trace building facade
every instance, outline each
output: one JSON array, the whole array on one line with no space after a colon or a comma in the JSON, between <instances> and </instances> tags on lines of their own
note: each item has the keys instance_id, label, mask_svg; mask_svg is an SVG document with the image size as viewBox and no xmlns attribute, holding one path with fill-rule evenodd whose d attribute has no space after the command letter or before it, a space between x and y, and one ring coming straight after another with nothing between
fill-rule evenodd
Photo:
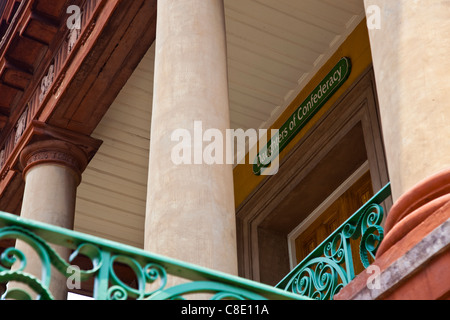
<instances>
[{"instance_id":1,"label":"building facade","mask_svg":"<svg viewBox=\"0 0 450 320\"><path fill-rule=\"evenodd\" d=\"M57 0L1 1L0 39L0 210L26 219L81 232L141 249L156 254L314 298L355 299L448 299L450 290L449 264L450 170L450 108L448 102L450 62L446 58L450 45L446 36L450 30L450 8L448 0L422 2L375 0L313 1L309 0L193 0L185 1ZM317 285L311 292L302 281L304 272L313 272L318 280L326 268L309 264L329 239L334 263L353 256L354 266L341 268L334 277L339 278L332 294L319 295ZM331 235L351 233L345 226L355 219L353 214L366 212L370 204L377 207L368 213L361 234L365 244L344 251ZM53 273L50 289L57 300L67 295L66 276ZM36 249L6 237L0 238L2 250L13 247L32 257ZM39 257L27 258L29 274L39 275ZM91 296L96 285L85 283L72 291ZM117 273L131 283L133 270L119 267ZM74 249L55 248L56 253L67 261ZM168 283L176 286L180 280L170 279ZM346 241L357 241L354 233Z\"/></svg>"}]
</instances>

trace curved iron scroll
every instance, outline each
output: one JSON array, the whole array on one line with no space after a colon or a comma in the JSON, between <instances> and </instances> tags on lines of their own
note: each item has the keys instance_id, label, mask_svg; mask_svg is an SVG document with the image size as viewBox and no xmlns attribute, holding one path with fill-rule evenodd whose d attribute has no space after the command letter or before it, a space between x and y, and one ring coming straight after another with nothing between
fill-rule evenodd
<instances>
[{"instance_id":1,"label":"curved iron scroll","mask_svg":"<svg viewBox=\"0 0 450 320\"><path fill-rule=\"evenodd\" d=\"M364 267L370 267L370 257L375 258L375 254L384 236L384 230L381 225L384 217L384 211L381 204L391 193L390 184L388 184L353 215L291 271L276 287L294 293L320 300L330 300L345 286L354 279L355 275L350 239L359 240L359 257Z\"/></svg>"},{"instance_id":2,"label":"curved iron scroll","mask_svg":"<svg viewBox=\"0 0 450 320\"><path fill-rule=\"evenodd\" d=\"M27 273L27 265L30 259L24 250L14 247L5 248L0 256L0 288L12 281L22 285L7 286L6 292L2 295L2 299L14 299L27 300L31 299L50 300L55 299L50 290L53 272L61 273L68 281L73 275L73 270L78 270L79 281L94 280L93 297L98 300L165 299L183 299L193 293L207 294L210 299L283 299L304 300L304 297L252 281L154 254L140 249L73 231L33 221L22 219L14 215L0 212L0 240L19 240L25 242L37 255L42 271L39 277ZM81 270L70 264L79 256L86 256L92 266L89 270ZM74 250L67 262L52 248L56 245ZM116 269L118 265L125 267L135 280L131 282L122 280ZM181 285L168 287L168 276L183 278L188 282Z\"/></svg>"},{"instance_id":3,"label":"curved iron scroll","mask_svg":"<svg viewBox=\"0 0 450 320\"><path fill-rule=\"evenodd\" d=\"M0 283L5 284L12 281L24 284L32 291L30 292L26 291L26 288L8 288L1 299L11 299L28 300L32 299L32 293L37 294L37 299L44 300L52 300L54 299L49 289L52 271L51 266L68 278L72 275L69 271L70 264L61 258L51 246L39 236L24 228L16 226L11 226L0 229L0 240L9 239L20 240L29 245L37 254L41 263L42 270L40 280L38 277L25 272L27 264L27 258L24 252L14 247L7 248L0 256ZM73 261L80 253L90 258L94 267L90 270L80 270L80 281L84 281L95 275L101 266L101 261L99 258L99 249L91 244L81 244L74 252L68 261Z\"/></svg>"}]
</instances>

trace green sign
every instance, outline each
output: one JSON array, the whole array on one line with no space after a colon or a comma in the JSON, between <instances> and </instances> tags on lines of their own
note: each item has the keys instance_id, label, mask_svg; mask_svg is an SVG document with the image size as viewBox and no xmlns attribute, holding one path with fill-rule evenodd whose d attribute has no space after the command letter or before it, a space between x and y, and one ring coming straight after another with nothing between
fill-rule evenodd
<instances>
[{"instance_id":1,"label":"green sign","mask_svg":"<svg viewBox=\"0 0 450 320\"><path fill-rule=\"evenodd\" d=\"M253 165L253 173L259 176L264 168L268 167L277 156L311 119L320 109L342 85L349 77L351 70L351 63L349 58L343 57L338 63L327 75L290 117L281 127L278 132L257 155Z\"/></svg>"}]
</instances>

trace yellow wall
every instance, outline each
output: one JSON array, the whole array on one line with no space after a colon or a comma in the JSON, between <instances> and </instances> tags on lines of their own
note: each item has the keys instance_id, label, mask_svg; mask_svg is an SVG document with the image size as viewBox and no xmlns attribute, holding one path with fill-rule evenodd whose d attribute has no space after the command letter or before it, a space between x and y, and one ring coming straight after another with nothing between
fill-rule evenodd
<instances>
[{"instance_id":1,"label":"yellow wall","mask_svg":"<svg viewBox=\"0 0 450 320\"><path fill-rule=\"evenodd\" d=\"M316 74L283 113L275 122L271 128L280 128L285 122L327 74L338 62L343 57L348 57L351 59L352 69L349 79L343 85L317 113L311 120L286 147L280 154L280 162L312 127L333 105L337 100L371 64L372 60L366 22L365 18L334 54ZM234 173L235 203L237 209L251 193L267 176L257 176L253 174L251 161L247 158L245 164L235 166Z\"/></svg>"}]
</instances>

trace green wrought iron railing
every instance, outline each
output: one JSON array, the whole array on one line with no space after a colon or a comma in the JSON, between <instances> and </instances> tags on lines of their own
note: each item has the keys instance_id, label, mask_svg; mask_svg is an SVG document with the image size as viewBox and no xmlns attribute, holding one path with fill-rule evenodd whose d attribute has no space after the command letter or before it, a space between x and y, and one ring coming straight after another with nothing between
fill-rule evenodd
<instances>
[{"instance_id":1,"label":"green wrought iron railing","mask_svg":"<svg viewBox=\"0 0 450 320\"><path fill-rule=\"evenodd\" d=\"M27 256L13 245L5 248L0 256L0 287L7 288L2 297L4 299L33 299L48 300L53 298L50 288L52 273L56 270L68 279L74 275L73 270L78 270L71 264L79 255L89 259L91 264L88 270L79 270L80 281L93 281L93 298L99 300L119 300L134 299L165 300L190 298L194 294L200 294L204 297L214 300L234 299L239 300L263 300L270 299L293 300L303 300L308 298L266 285L154 254L140 249L69 230L32 221L28 221L14 215L0 212L0 243L18 239L31 246L40 258L43 272L41 279L26 272ZM126 265L134 274L135 281L133 285L124 282L116 273L115 264ZM73 249L73 253L68 261L63 260L49 244ZM170 277L180 277L186 279L184 283L172 286L168 285ZM6 284L11 281L20 282L22 287L10 289Z\"/></svg>"},{"instance_id":2,"label":"green wrought iron railing","mask_svg":"<svg viewBox=\"0 0 450 320\"><path fill-rule=\"evenodd\" d=\"M209 299L263 300L267 299L298 300L315 299L326 300L331 299L345 286L355 278L355 273L350 240L359 240L359 258L366 269L369 265L369 256L373 257L384 236L382 225L384 214L382 203L392 194L389 183L373 197L291 271L275 288L266 285L147 252L140 249L77 232L25 219L6 213L0 212L0 244L19 239L32 247L39 257L42 268L42 277L38 278L26 272L27 256L13 245L0 251L0 287L6 288L6 284L11 281L23 283L26 288L8 290L2 295L2 299L31 299L33 296L38 299L53 299L50 287L53 272L59 272L67 278L73 276L72 270L79 270L80 281L93 281L93 298L99 300L114 300L139 299L158 300L183 299L197 293L208 294ZM133 286L122 281L115 271L116 263L128 267L134 274L135 282ZM73 252L68 262L61 258L54 249L55 245L70 248ZM89 260L91 265L90 270L84 270L71 264L80 255ZM185 283L172 286L167 285L170 277L185 278ZM19 267L10 268L14 265Z\"/></svg>"},{"instance_id":3,"label":"green wrought iron railing","mask_svg":"<svg viewBox=\"0 0 450 320\"><path fill-rule=\"evenodd\" d=\"M287 275L276 287L297 294L319 300L331 300L345 286L355 278L355 270L351 247L353 241L359 242L359 257L365 269L370 266L369 257L375 258L376 251L384 237L384 230L382 226L384 211L382 204L391 194L390 182L331 234Z\"/></svg>"}]
</instances>

